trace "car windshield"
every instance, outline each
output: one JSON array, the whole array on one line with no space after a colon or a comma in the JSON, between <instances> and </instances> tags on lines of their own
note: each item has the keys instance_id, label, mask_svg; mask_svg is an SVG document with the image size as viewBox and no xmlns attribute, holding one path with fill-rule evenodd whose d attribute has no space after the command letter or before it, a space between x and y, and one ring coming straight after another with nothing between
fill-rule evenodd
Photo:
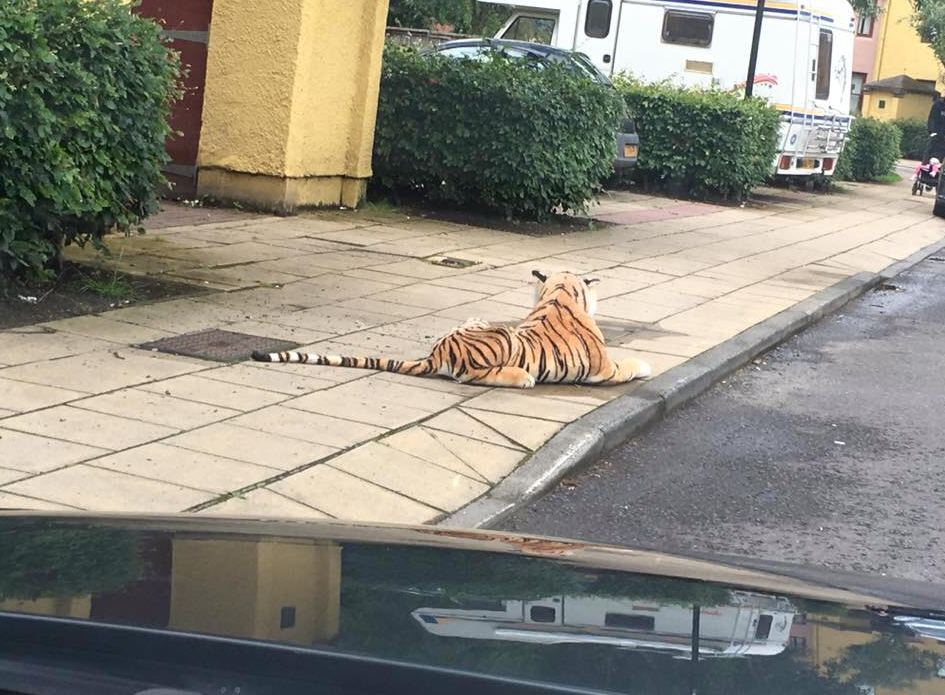
<instances>
[{"instance_id":1,"label":"car windshield","mask_svg":"<svg viewBox=\"0 0 945 695\"><path fill-rule=\"evenodd\" d=\"M468 45L464 46L455 46L438 49L435 53L452 58L464 58L480 60L490 52L486 46L478 45Z\"/></svg>"},{"instance_id":2,"label":"car windshield","mask_svg":"<svg viewBox=\"0 0 945 695\"><path fill-rule=\"evenodd\" d=\"M599 83L608 85L612 84L608 77L600 71L586 55L579 53L573 53L571 56L572 62L576 65L587 75Z\"/></svg>"}]
</instances>

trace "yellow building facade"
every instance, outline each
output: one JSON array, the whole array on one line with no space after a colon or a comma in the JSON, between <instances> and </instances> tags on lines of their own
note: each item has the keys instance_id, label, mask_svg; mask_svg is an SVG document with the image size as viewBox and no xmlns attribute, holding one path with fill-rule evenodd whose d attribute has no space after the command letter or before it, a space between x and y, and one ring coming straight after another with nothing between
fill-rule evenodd
<instances>
[{"instance_id":1,"label":"yellow building facade","mask_svg":"<svg viewBox=\"0 0 945 695\"><path fill-rule=\"evenodd\" d=\"M868 619L852 620L847 616L842 619L832 616L811 614L807 617L809 621L804 630L806 646L805 653L807 660L815 666L826 676L828 663L842 657L852 645L865 645L881 638L880 634L871 630ZM900 685L854 683L854 685L864 686L861 692L876 695L945 695L945 677L938 676L930 679L916 678L913 682ZM927 638L907 637L908 648L935 653L945 661L945 644Z\"/></svg>"},{"instance_id":2,"label":"yellow building facade","mask_svg":"<svg viewBox=\"0 0 945 695\"><path fill-rule=\"evenodd\" d=\"M197 194L287 212L306 206L355 206L363 199L370 170L388 0L293 0L259 3L248 0L214 0L210 33L202 123L198 158Z\"/></svg>"},{"instance_id":3,"label":"yellow building facade","mask_svg":"<svg viewBox=\"0 0 945 695\"><path fill-rule=\"evenodd\" d=\"M875 39L875 62L871 77L864 90L862 109L862 115L883 120L891 120L905 118L926 120L935 91L945 91L945 83L942 78L943 68L928 44L922 42L911 22L913 10L911 0L885 0L881 14L876 18Z\"/></svg>"}]
</instances>

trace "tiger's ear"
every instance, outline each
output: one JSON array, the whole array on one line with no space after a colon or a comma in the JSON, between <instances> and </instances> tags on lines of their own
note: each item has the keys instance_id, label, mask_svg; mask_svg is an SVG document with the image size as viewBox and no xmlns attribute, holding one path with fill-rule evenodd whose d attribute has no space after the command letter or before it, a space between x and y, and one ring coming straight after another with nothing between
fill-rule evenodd
<instances>
[{"instance_id":1,"label":"tiger's ear","mask_svg":"<svg viewBox=\"0 0 945 695\"><path fill-rule=\"evenodd\" d=\"M583 281L587 287L593 287L600 284L601 280L597 278L584 278Z\"/></svg>"},{"instance_id":2,"label":"tiger's ear","mask_svg":"<svg viewBox=\"0 0 945 695\"><path fill-rule=\"evenodd\" d=\"M547 280L547 276L540 271L538 270L533 270L532 275L539 280L539 281L544 282Z\"/></svg>"}]
</instances>

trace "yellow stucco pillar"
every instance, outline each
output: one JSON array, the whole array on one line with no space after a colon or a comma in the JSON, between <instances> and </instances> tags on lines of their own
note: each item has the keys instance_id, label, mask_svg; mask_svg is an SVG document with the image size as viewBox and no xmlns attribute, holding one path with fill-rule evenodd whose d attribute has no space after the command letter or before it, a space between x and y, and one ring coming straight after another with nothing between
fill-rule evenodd
<instances>
[{"instance_id":1,"label":"yellow stucco pillar","mask_svg":"<svg viewBox=\"0 0 945 695\"><path fill-rule=\"evenodd\" d=\"M207 73L198 164L198 194L286 212L305 206L355 206L363 199L370 170L388 0L215 0L211 25Z\"/></svg>"}]
</instances>

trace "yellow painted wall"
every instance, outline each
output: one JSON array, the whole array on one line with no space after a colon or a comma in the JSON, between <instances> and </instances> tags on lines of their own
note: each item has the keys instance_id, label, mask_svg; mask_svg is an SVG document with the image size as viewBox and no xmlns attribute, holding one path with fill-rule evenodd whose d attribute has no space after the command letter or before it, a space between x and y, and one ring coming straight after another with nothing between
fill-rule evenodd
<instances>
[{"instance_id":1,"label":"yellow painted wall","mask_svg":"<svg viewBox=\"0 0 945 695\"><path fill-rule=\"evenodd\" d=\"M888 0L885 5L885 10L881 16L880 31L876 53L876 66L872 79L877 80L898 75L906 75L918 80L936 80L942 88L942 68L928 44L922 42L912 25L912 3L908 0Z\"/></svg>"},{"instance_id":2,"label":"yellow painted wall","mask_svg":"<svg viewBox=\"0 0 945 695\"><path fill-rule=\"evenodd\" d=\"M338 632L340 615L341 552L339 546L309 543L287 544L262 541L198 540L174 540L173 548L170 627L191 631L274 640L305 645L332 639ZM295 626L280 628L281 608L292 606L296 610Z\"/></svg>"},{"instance_id":3,"label":"yellow painted wall","mask_svg":"<svg viewBox=\"0 0 945 695\"><path fill-rule=\"evenodd\" d=\"M370 177L373 140L387 10L387 3L376 0L308 0L303 7L299 68L295 82L287 170L289 176L337 174L359 177Z\"/></svg>"},{"instance_id":4,"label":"yellow painted wall","mask_svg":"<svg viewBox=\"0 0 945 695\"><path fill-rule=\"evenodd\" d=\"M356 203L370 171L388 0L268 0L264 4L247 0L215 0L211 24L206 85L198 167L198 186L205 194L237 198L265 204L280 196L287 207Z\"/></svg>"},{"instance_id":5,"label":"yellow painted wall","mask_svg":"<svg viewBox=\"0 0 945 695\"><path fill-rule=\"evenodd\" d=\"M301 28L300 0L268 0L255 12L245 0L216 0L213 7L198 165L218 167L252 173L282 176L285 171L292 97L297 69L297 50Z\"/></svg>"},{"instance_id":6,"label":"yellow painted wall","mask_svg":"<svg viewBox=\"0 0 945 695\"><path fill-rule=\"evenodd\" d=\"M918 80L935 80L939 91L945 91L945 83L942 78L943 69L929 45L922 43L911 23L912 9L911 0L887 0L878 21L878 31L875 66L869 81L879 80L904 74ZM899 118L927 118L932 101L931 96L910 94L898 99L891 92L873 92L864 95L863 115L888 120ZM885 109L877 108L880 98L886 102Z\"/></svg>"},{"instance_id":7,"label":"yellow painted wall","mask_svg":"<svg viewBox=\"0 0 945 695\"><path fill-rule=\"evenodd\" d=\"M39 615L85 619L89 618L91 609L91 595L76 597L58 597L33 600L19 600L11 599L0 601L0 611L20 612Z\"/></svg>"},{"instance_id":8,"label":"yellow painted wall","mask_svg":"<svg viewBox=\"0 0 945 695\"><path fill-rule=\"evenodd\" d=\"M851 624L842 624L833 617L811 615L812 622L808 646L808 656L815 665L822 668L830 660L841 657L849 646L869 643L876 639L879 634L870 632L867 623L858 621ZM914 687L907 690L879 687L875 689L876 695L903 695L907 693L914 695L945 695L945 679L933 678L929 680L919 680L914 683ZM915 639L914 648L933 651L945 658L945 644L940 644L930 639Z\"/></svg>"},{"instance_id":9,"label":"yellow painted wall","mask_svg":"<svg viewBox=\"0 0 945 695\"><path fill-rule=\"evenodd\" d=\"M864 95L863 108L863 115L883 120L891 120L903 118L925 120L927 119L932 102L932 98L926 95L916 94L906 94L902 97L898 97L889 92L873 91ZM883 108L878 107L881 100L885 102Z\"/></svg>"}]
</instances>

